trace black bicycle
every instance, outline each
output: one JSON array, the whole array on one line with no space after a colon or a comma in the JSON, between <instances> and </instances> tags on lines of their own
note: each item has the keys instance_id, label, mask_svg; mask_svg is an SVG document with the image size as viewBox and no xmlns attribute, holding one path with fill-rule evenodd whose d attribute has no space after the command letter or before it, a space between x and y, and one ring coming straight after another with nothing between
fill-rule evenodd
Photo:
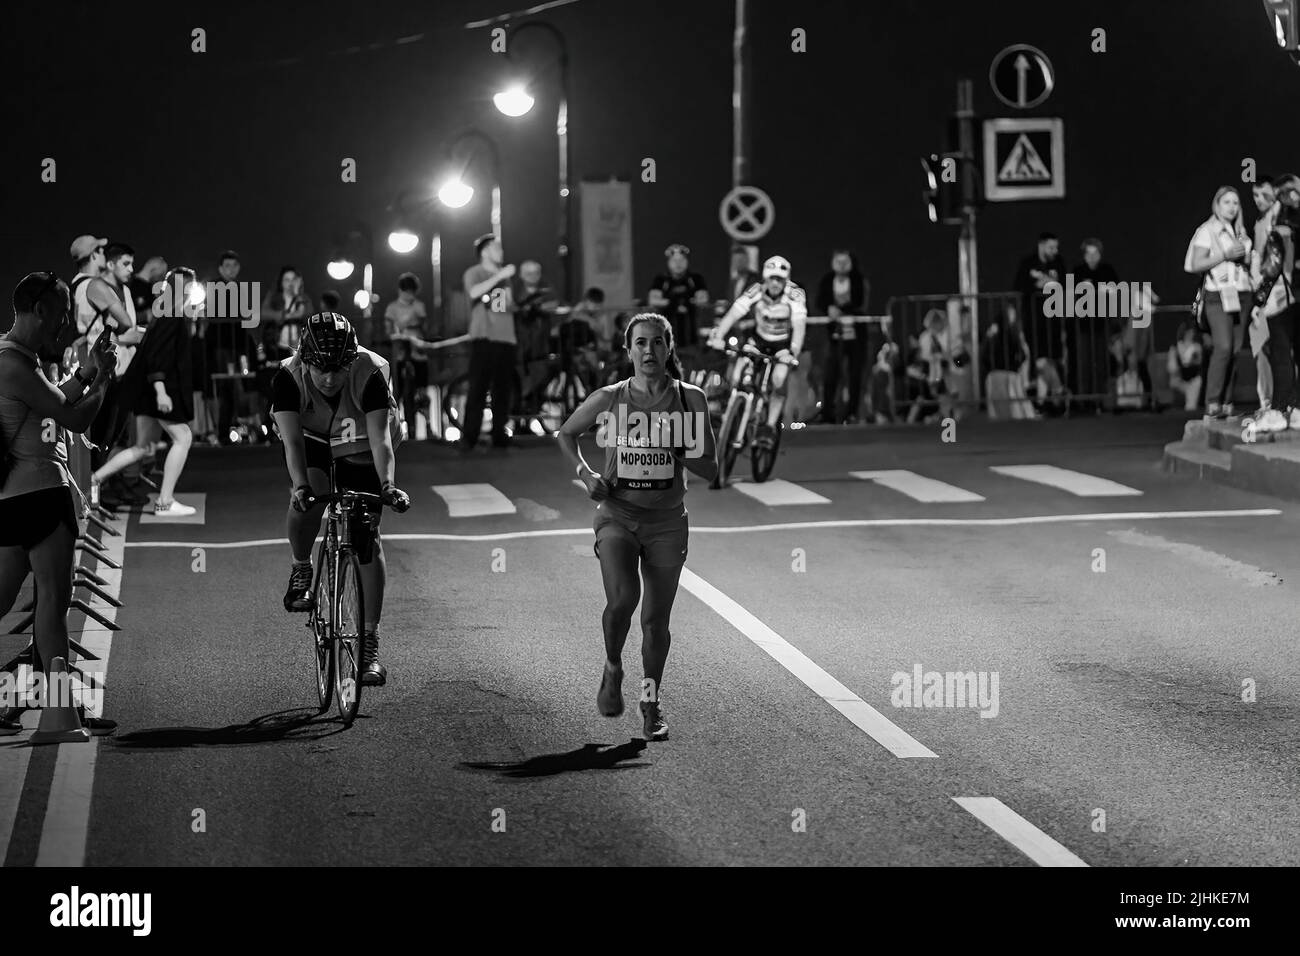
<instances>
[{"instance_id":1,"label":"black bicycle","mask_svg":"<svg viewBox=\"0 0 1300 956\"><path fill-rule=\"evenodd\" d=\"M347 490L337 491L311 500L326 502L325 534L318 548L312 586L313 606L306 625L313 631L316 669L316 686L321 714L328 710L332 697L337 703L338 712L345 725L350 725L357 714L361 697L362 647L365 617L364 589L354 533L359 529L372 536L377 532L365 504L372 503L384 504L379 496L371 493Z\"/></svg>"},{"instance_id":2,"label":"black bicycle","mask_svg":"<svg viewBox=\"0 0 1300 956\"><path fill-rule=\"evenodd\" d=\"M738 363L745 363L739 371L740 383L731 391L722 420L716 448L718 471L709 487L716 489L726 486L737 458L746 447L751 448L751 470L754 481L761 483L767 480L774 468L783 429L779 426L767 441L756 441L758 428L766 423L771 395L772 372L777 362L792 367L799 365L798 360L772 357L746 341L741 347L727 346L725 352L737 356Z\"/></svg>"}]
</instances>

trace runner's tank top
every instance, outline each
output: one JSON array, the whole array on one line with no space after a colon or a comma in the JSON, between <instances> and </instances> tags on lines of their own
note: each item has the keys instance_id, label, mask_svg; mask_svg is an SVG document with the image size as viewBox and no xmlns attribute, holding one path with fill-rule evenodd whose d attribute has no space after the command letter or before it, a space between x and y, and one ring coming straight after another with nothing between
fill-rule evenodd
<instances>
[{"instance_id":1,"label":"runner's tank top","mask_svg":"<svg viewBox=\"0 0 1300 956\"><path fill-rule=\"evenodd\" d=\"M686 489L684 461L672 452L687 446L687 439L703 442L689 417L681 384L676 379L654 405L642 405L632 398L630 378L613 387L611 403L598 430L598 442L605 450L605 463L601 473L612 489L609 503L613 511L632 516L645 511L662 512L675 509L680 512Z\"/></svg>"}]
</instances>

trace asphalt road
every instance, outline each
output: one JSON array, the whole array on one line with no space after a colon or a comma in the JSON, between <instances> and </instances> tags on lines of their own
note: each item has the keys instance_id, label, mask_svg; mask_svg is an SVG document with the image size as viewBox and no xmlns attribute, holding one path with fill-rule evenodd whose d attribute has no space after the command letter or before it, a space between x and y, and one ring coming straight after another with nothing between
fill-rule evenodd
<instances>
[{"instance_id":1,"label":"asphalt road","mask_svg":"<svg viewBox=\"0 0 1300 956\"><path fill-rule=\"evenodd\" d=\"M591 507L548 439L464 460L443 447L404 445L397 474L416 507L383 519L390 580L381 642L390 682L363 695L362 715L350 729L316 710L308 630L280 607L289 555L281 539L287 488L277 448L198 449L180 485L182 501L203 494L203 524L125 523L117 632L111 636L104 713L120 722L118 734L87 745L30 748L23 737L0 739L0 839L7 865L436 864L1265 865L1300 864L1300 797L1293 765L1300 711L1294 635L1300 525L1292 504L1162 473L1159 449L1182 431L1177 417L1132 417L1059 422L963 424L949 443L938 430L811 429L788 434L770 491L803 503L763 503L746 483L718 492L692 481L690 555L673 614L673 646L662 691L670 740L644 743L635 704L640 665L636 624L626 653L628 713L614 720L597 715L603 598L591 534ZM511 513L453 516L450 500L511 509ZM964 684L925 676L973 673L976 699L957 697ZM6 660L26 639L5 636L0 648Z\"/></svg>"}]
</instances>

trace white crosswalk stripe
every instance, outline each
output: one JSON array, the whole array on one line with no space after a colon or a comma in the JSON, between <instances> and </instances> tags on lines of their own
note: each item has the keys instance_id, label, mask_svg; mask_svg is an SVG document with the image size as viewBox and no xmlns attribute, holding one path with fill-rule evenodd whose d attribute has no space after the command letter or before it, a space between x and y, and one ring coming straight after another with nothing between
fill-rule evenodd
<instances>
[{"instance_id":1,"label":"white crosswalk stripe","mask_svg":"<svg viewBox=\"0 0 1300 956\"><path fill-rule=\"evenodd\" d=\"M998 474L1053 487L1080 497L1100 497L1139 496L1143 494L1140 490L1129 487L1107 479L1071 470L1048 465L1015 465L1011 466L992 466L990 470Z\"/></svg>"},{"instance_id":2,"label":"white crosswalk stripe","mask_svg":"<svg viewBox=\"0 0 1300 956\"><path fill-rule=\"evenodd\" d=\"M485 483L473 483L469 484L439 485L432 486L432 490L443 498L448 508L450 518L457 518L504 514L515 514L517 509L511 500L492 485Z\"/></svg>"},{"instance_id":3,"label":"white crosswalk stripe","mask_svg":"<svg viewBox=\"0 0 1300 956\"><path fill-rule=\"evenodd\" d=\"M917 501L925 503L963 503L985 501L984 497L961 488L905 470L881 470L879 471L854 471L850 473L854 478L871 481L901 493Z\"/></svg>"},{"instance_id":4,"label":"white crosswalk stripe","mask_svg":"<svg viewBox=\"0 0 1300 956\"><path fill-rule=\"evenodd\" d=\"M738 482L732 486L738 491L768 506L779 506L821 504L831 504L829 499L797 484L780 479L773 479L763 483L745 482Z\"/></svg>"}]
</instances>

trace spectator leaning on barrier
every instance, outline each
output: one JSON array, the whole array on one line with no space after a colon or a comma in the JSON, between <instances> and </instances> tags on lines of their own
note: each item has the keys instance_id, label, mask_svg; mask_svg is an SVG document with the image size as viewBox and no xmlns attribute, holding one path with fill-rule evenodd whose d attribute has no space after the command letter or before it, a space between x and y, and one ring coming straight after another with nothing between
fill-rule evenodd
<instances>
[{"instance_id":1,"label":"spectator leaning on barrier","mask_svg":"<svg viewBox=\"0 0 1300 956\"><path fill-rule=\"evenodd\" d=\"M194 270L179 267L166 274L164 294L170 298L169 308L155 315L132 367L122 382L121 399L135 416L136 438L134 445L119 452L92 475L92 481L97 484L129 465L152 455L155 442L164 430L172 441L164 461L163 477L154 509L154 514L181 517L195 515L196 508L174 501L174 491L192 444L192 435L188 423L193 416L190 338L190 323L199 306L190 304L190 287L195 280Z\"/></svg>"},{"instance_id":2,"label":"spectator leaning on barrier","mask_svg":"<svg viewBox=\"0 0 1300 956\"><path fill-rule=\"evenodd\" d=\"M1019 318L1018 309L1014 303L1008 302L1004 311L988 325L980 351L981 368L985 375L988 415L990 419L1030 419L1038 417L1027 398L1026 383L1030 353Z\"/></svg>"},{"instance_id":3,"label":"spectator leaning on barrier","mask_svg":"<svg viewBox=\"0 0 1300 956\"><path fill-rule=\"evenodd\" d=\"M264 332L262 340L269 355L273 350L278 361L288 357L297 349L303 323L314 310L312 299L305 293L302 274L294 266L283 266L280 272L276 287L267 296L262 305L261 319Z\"/></svg>"},{"instance_id":4,"label":"spectator leaning on barrier","mask_svg":"<svg viewBox=\"0 0 1300 956\"><path fill-rule=\"evenodd\" d=\"M1043 315L1044 289L1048 282L1065 282L1066 266L1059 252L1060 244L1058 237L1051 232L1042 232L1039 237L1036 250L1020 261L1011 287L1022 294L1025 313L1021 318L1026 325L1027 338L1039 356L1055 364L1059 374L1065 357L1064 336L1066 319L1050 320Z\"/></svg>"},{"instance_id":5,"label":"spectator leaning on barrier","mask_svg":"<svg viewBox=\"0 0 1300 956\"><path fill-rule=\"evenodd\" d=\"M469 383L461 450L470 453L477 445L487 397L490 390L493 405L492 424L492 442L495 447L506 447L511 443L506 428L512 408L513 377L516 359L516 336L509 281L516 273L515 265L504 265L501 243L490 233L475 240L475 250L480 262L464 272L463 285L471 307L469 331L470 344Z\"/></svg>"},{"instance_id":6,"label":"spectator leaning on barrier","mask_svg":"<svg viewBox=\"0 0 1300 956\"><path fill-rule=\"evenodd\" d=\"M1251 288L1248 265L1251 247L1243 226L1240 201L1237 190L1226 185L1217 191L1212 202L1212 215L1196 228L1185 255L1184 271L1201 275L1202 309L1214 342L1207 375L1207 418L1224 419L1232 414L1231 391L1236 354L1242 346L1243 326L1240 320L1242 298L1250 296Z\"/></svg>"},{"instance_id":7,"label":"spectator leaning on barrier","mask_svg":"<svg viewBox=\"0 0 1300 956\"><path fill-rule=\"evenodd\" d=\"M75 325L78 335L75 345L80 346L91 323L100 317L100 310L87 300L88 280L99 276L106 264L104 252L108 239L84 235L76 238L71 245L71 256L78 270L70 285Z\"/></svg>"},{"instance_id":8,"label":"spectator leaning on barrier","mask_svg":"<svg viewBox=\"0 0 1300 956\"><path fill-rule=\"evenodd\" d=\"M1252 186L1252 198L1259 216L1253 229L1253 243L1250 260L1252 286L1258 288L1260 281L1260 258L1279 211L1279 205L1271 178L1261 174L1260 180ZM1257 424L1263 421L1272 405L1273 389L1272 372L1267 345L1269 329L1267 322L1252 322L1247 331L1252 353L1256 359L1257 387L1261 406L1255 417Z\"/></svg>"},{"instance_id":9,"label":"spectator leaning on barrier","mask_svg":"<svg viewBox=\"0 0 1300 956\"><path fill-rule=\"evenodd\" d=\"M122 396L121 381L126 374L145 331L137 320L133 296L129 288L135 254L129 245L113 241L105 249L105 265L98 276L84 281L87 302L95 309L95 316L85 330L86 336L81 352L100 335L106 323L115 327L112 337L117 346L116 365L99 413L86 434L98 448L94 458L95 464L101 464L108 453L120 443L130 444L135 440L130 402ZM148 500L147 487L142 483L139 466L133 464L132 468L120 475L103 499L107 506L144 504Z\"/></svg>"},{"instance_id":10,"label":"spectator leaning on barrier","mask_svg":"<svg viewBox=\"0 0 1300 956\"><path fill-rule=\"evenodd\" d=\"M684 348L694 350L698 343L699 307L708 305L710 300L707 284L700 274L689 271L689 248L681 244L673 244L665 249L666 272L654 276L648 295L648 305L650 309L665 315L673 325L674 341L679 352Z\"/></svg>"},{"instance_id":11,"label":"spectator leaning on barrier","mask_svg":"<svg viewBox=\"0 0 1300 956\"><path fill-rule=\"evenodd\" d=\"M823 275L818 285L815 303L817 311L827 316L828 352L824 370L821 420L825 423L856 423L862 395L862 378L867 337L858 335L852 322L840 319L866 315L871 283L860 271L851 252L846 249L835 249L832 255L830 271ZM848 403L842 415L837 413L841 378L841 364L846 358L848 363Z\"/></svg>"},{"instance_id":12,"label":"spectator leaning on barrier","mask_svg":"<svg viewBox=\"0 0 1300 956\"><path fill-rule=\"evenodd\" d=\"M387 304L384 315L385 336L391 347L391 371L394 378L392 389L408 427L408 433L414 435L416 427L417 381L427 382L427 372L421 377L417 372L417 364L427 365L427 361L416 346L424 342L424 327L427 317L425 305L418 297L421 282L414 273L407 272L398 277L398 296ZM336 307L325 303L322 296L322 307L329 312L337 311ZM382 349L375 350L382 355Z\"/></svg>"},{"instance_id":13,"label":"spectator leaning on barrier","mask_svg":"<svg viewBox=\"0 0 1300 956\"><path fill-rule=\"evenodd\" d=\"M530 412L535 412L540 405L539 389L550 376L549 359L552 316L558 303L556 293L544 282L541 264L534 260L524 260L519 267L518 273L512 280L512 297L515 309L516 337L519 346L521 398Z\"/></svg>"},{"instance_id":14,"label":"spectator leaning on barrier","mask_svg":"<svg viewBox=\"0 0 1300 956\"><path fill-rule=\"evenodd\" d=\"M728 281L726 287L728 305L735 301L751 286L761 281L759 274L750 267L748 250L742 245L733 245L731 252L731 261ZM748 333L749 328L739 328L743 332Z\"/></svg>"},{"instance_id":15,"label":"spectator leaning on barrier","mask_svg":"<svg viewBox=\"0 0 1300 956\"><path fill-rule=\"evenodd\" d=\"M1086 370L1083 391L1098 394L1108 391L1108 379L1117 379L1128 366L1123 354L1131 348L1139 357L1139 368L1145 368L1146 356L1141 351L1149 352L1149 333L1139 342L1133 334L1131 316L1107 315L1084 321L1086 341ZM1104 246L1099 238L1087 238L1080 245L1082 260L1071 271L1076 291L1085 284L1091 284L1098 308L1108 299L1100 290L1103 285L1120 283L1118 272L1110 262L1104 259ZM1147 394L1151 392L1149 374L1140 371Z\"/></svg>"},{"instance_id":16,"label":"spectator leaning on barrier","mask_svg":"<svg viewBox=\"0 0 1300 956\"><path fill-rule=\"evenodd\" d=\"M67 448L62 429L83 433L97 414L115 365L115 346L110 335L102 335L91 345L85 364L57 388L46 378L45 368L61 359L76 334L69 288L53 273L31 273L20 280L13 294L14 325L0 342L0 617L10 611L30 569L35 579L36 606L33 636L38 666L48 675L56 658L66 662L70 656L66 617L71 604L75 549L85 502L69 472ZM115 722L81 715L81 727L48 735L38 733L33 742L69 742L113 731ZM12 719L0 723L0 733L13 734L20 729ZM59 426L51 435L48 420Z\"/></svg>"},{"instance_id":17,"label":"spectator leaning on barrier","mask_svg":"<svg viewBox=\"0 0 1300 956\"><path fill-rule=\"evenodd\" d=\"M1294 364L1292 351L1295 344L1297 308L1294 283L1296 235L1300 230L1300 177L1289 175L1278 179L1277 191L1280 204L1264 238L1264 244L1251 259L1255 263L1256 286L1251 303L1252 330L1263 326L1267 328L1266 352L1273 384L1272 407L1257 417L1257 428L1263 431L1280 431L1289 428L1300 429L1300 409L1296 405Z\"/></svg>"},{"instance_id":18,"label":"spectator leaning on barrier","mask_svg":"<svg viewBox=\"0 0 1300 956\"><path fill-rule=\"evenodd\" d=\"M1183 393L1185 411L1194 411L1198 408L1203 378L1202 374L1203 352L1199 331L1189 323L1184 323L1179 327L1177 340L1168 353L1167 367L1171 391Z\"/></svg>"},{"instance_id":19,"label":"spectator leaning on barrier","mask_svg":"<svg viewBox=\"0 0 1300 956\"><path fill-rule=\"evenodd\" d=\"M214 380L213 374L234 374L240 370L242 357L251 367L256 355L255 335L259 340L263 329L245 330L240 322L214 321L209 318L200 322L203 358L202 371L196 363L195 375L205 394L209 420L215 423L216 437L221 444L229 444L231 428L234 419L237 390L234 381L228 379ZM226 250L220 254L218 269L219 281L227 283L237 282L241 269L241 259L234 250Z\"/></svg>"}]
</instances>

